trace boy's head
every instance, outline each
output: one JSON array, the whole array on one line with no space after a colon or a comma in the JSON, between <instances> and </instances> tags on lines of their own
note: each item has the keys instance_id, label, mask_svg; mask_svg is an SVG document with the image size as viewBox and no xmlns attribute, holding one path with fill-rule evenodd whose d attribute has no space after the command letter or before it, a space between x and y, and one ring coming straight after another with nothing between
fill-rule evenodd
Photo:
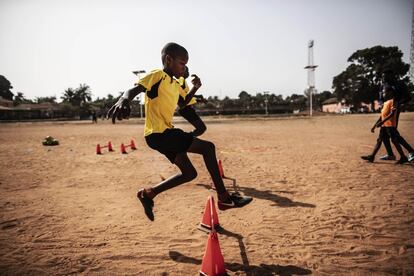
<instances>
[{"instance_id":1,"label":"boy's head","mask_svg":"<svg viewBox=\"0 0 414 276\"><path fill-rule=\"evenodd\" d=\"M383 96L385 100L388 100L393 98L394 94L395 90L394 92L394 87L390 85L384 85L383 90Z\"/></svg>"},{"instance_id":2,"label":"boy's head","mask_svg":"<svg viewBox=\"0 0 414 276\"><path fill-rule=\"evenodd\" d=\"M177 78L184 76L185 70L186 65L188 61L188 53L186 49L180 45L176 43L170 42L165 45L162 50L161 54L163 66L166 71L172 75Z\"/></svg>"}]
</instances>

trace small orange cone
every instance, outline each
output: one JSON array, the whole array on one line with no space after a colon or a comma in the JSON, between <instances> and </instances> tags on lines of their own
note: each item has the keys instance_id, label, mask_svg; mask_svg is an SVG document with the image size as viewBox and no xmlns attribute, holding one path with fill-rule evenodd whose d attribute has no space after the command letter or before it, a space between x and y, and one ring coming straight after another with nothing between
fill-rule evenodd
<instances>
[{"instance_id":1,"label":"small orange cone","mask_svg":"<svg viewBox=\"0 0 414 276\"><path fill-rule=\"evenodd\" d=\"M134 140L131 140L131 141L130 145L132 150L136 150L137 149L135 145Z\"/></svg>"},{"instance_id":2,"label":"small orange cone","mask_svg":"<svg viewBox=\"0 0 414 276\"><path fill-rule=\"evenodd\" d=\"M100 144L97 144L96 149L96 154L102 154Z\"/></svg>"},{"instance_id":3,"label":"small orange cone","mask_svg":"<svg viewBox=\"0 0 414 276\"><path fill-rule=\"evenodd\" d=\"M108 149L109 151L113 151L113 149L111 141L109 141L108 144Z\"/></svg>"},{"instance_id":4,"label":"small orange cone","mask_svg":"<svg viewBox=\"0 0 414 276\"><path fill-rule=\"evenodd\" d=\"M127 154L125 146L122 142L121 144L121 153L123 154Z\"/></svg>"},{"instance_id":5,"label":"small orange cone","mask_svg":"<svg viewBox=\"0 0 414 276\"><path fill-rule=\"evenodd\" d=\"M223 255L222 255L217 234L214 230L209 235L206 247L206 250L203 258L202 265L200 271L200 275L217 276L228 275L225 267Z\"/></svg>"},{"instance_id":6,"label":"small orange cone","mask_svg":"<svg viewBox=\"0 0 414 276\"><path fill-rule=\"evenodd\" d=\"M220 227L220 226L217 213L214 202L214 198L213 196L209 196L207 200L203 217L201 223L200 221L200 226L205 228L209 230L212 230L212 223L216 229Z\"/></svg>"},{"instance_id":7,"label":"small orange cone","mask_svg":"<svg viewBox=\"0 0 414 276\"><path fill-rule=\"evenodd\" d=\"M221 177L224 178L224 172L221 160L219 158L218 162L219 172Z\"/></svg>"}]
</instances>

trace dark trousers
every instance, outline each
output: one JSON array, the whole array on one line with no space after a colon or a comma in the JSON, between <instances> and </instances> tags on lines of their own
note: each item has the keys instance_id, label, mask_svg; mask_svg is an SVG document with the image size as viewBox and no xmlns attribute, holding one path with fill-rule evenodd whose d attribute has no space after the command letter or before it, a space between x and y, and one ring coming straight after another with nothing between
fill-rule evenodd
<instances>
[{"instance_id":1,"label":"dark trousers","mask_svg":"<svg viewBox=\"0 0 414 276\"><path fill-rule=\"evenodd\" d=\"M380 148L382 143L383 143L388 155L390 156L394 156L394 154L391 147L390 141L390 137L386 128L385 127L381 127L380 130L378 138L377 137L377 142L373 150L372 155L373 156L375 157Z\"/></svg>"},{"instance_id":2,"label":"dark trousers","mask_svg":"<svg viewBox=\"0 0 414 276\"><path fill-rule=\"evenodd\" d=\"M394 146L395 144L395 142L402 146L409 152L413 152L414 150L402 136L401 136L396 127L388 127L384 128L386 129L389 136L393 142ZM398 151L398 148L397 149Z\"/></svg>"},{"instance_id":3,"label":"dark trousers","mask_svg":"<svg viewBox=\"0 0 414 276\"><path fill-rule=\"evenodd\" d=\"M412 152L414 150L399 133L396 127L385 127L383 128L387 130L386 131L392 142L399 153L401 157L405 157L405 155L401 147L401 145L405 148L406 148L408 152Z\"/></svg>"}]
</instances>

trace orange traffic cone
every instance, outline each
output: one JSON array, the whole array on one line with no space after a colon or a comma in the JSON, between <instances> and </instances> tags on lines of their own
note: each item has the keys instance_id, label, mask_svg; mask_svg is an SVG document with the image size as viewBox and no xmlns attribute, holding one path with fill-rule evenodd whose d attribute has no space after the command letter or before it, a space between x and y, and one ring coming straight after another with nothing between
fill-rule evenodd
<instances>
[{"instance_id":1,"label":"orange traffic cone","mask_svg":"<svg viewBox=\"0 0 414 276\"><path fill-rule=\"evenodd\" d=\"M213 196L209 196L207 200L203 217L201 223L200 221L200 226L207 229L211 231L213 229L212 224L213 223L215 229L219 229L221 227L220 226L217 213L214 202L214 198Z\"/></svg>"},{"instance_id":2,"label":"orange traffic cone","mask_svg":"<svg viewBox=\"0 0 414 276\"><path fill-rule=\"evenodd\" d=\"M108 144L108 149L109 151L113 151L113 149L111 141L109 141Z\"/></svg>"},{"instance_id":3,"label":"orange traffic cone","mask_svg":"<svg viewBox=\"0 0 414 276\"><path fill-rule=\"evenodd\" d=\"M203 255L202 265L200 271L200 275L217 276L228 275L225 268L224 259L221 251L217 234L214 230L209 235L204 256Z\"/></svg>"},{"instance_id":4,"label":"orange traffic cone","mask_svg":"<svg viewBox=\"0 0 414 276\"><path fill-rule=\"evenodd\" d=\"M102 154L100 144L97 144L96 149L96 154Z\"/></svg>"},{"instance_id":5,"label":"orange traffic cone","mask_svg":"<svg viewBox=\"0 0 414 276\"><path fill-rule=\"evenodd\" d=\"M121 153L123 154L127 154L125 146L122 142L121 144Z\"/></svg>"},{"instance_id":6,"label":"orange traffic cone","mask_svg":"<svg viewBox=\"0 0 414 276\"><path fill-rule=\"evenodd\" d=\"M136 150L137 149L135 145L134 140L131 140L130 146L132 150Z\"/></svg>"},{"instance_id":7,"label":"orange traffic cone","mask_svg":"<svg viewBox=\"0 0 414 276\"><path fill-rule=\"evenodd\" d=\"M221 160L219 158L218 162L219 172L221 177L224 178L224 172Z\"/></svg>"}]
</instances>

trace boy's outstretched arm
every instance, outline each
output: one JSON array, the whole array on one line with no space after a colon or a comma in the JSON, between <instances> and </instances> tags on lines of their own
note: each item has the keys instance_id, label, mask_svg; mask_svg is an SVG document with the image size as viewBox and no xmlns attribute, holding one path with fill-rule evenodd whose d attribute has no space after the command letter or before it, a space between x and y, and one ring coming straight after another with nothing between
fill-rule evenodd
<instances>
[{"instance_id":1,"label":"boy's outstretched arm","mask_svg":"<svg viewBox=\"0 0 414 276\"><path fill-rule=\"evenodd\" d=\"M202 85L200 78L197 75L194 74L190 76L194 77L194 79L192 81L193 86L190 91L187 95L183 103L182 102L183 106L186 106L190 101L193 97L196 92Z\"/></svg>"},{"instance_id":2,"label":"boy's outstretched arm","mask_svg":"<svg viewBox=\"0 0 414 276\"><path fill-rule=\"evenodd\" d=\"M131 89L130 89L123 94L119 99L109 110L107 114L107 119L112 118L112 123L115 123L116 118L118 118L118 120L127 119L129 118L131 110L130 107L130 103L139 93L144 92L147 90L142 85L138 85Z\"/></svg>"},{"instance_id":3,"label":"boy's outstretched arm","mask_svg":"<svg viewBox=\"0 0 414 276\"><path fill-rule=\"evenodd\" d=\"M379 118L371 129L371 132L374 133L375 131L375 129L377 126L381 121L381 115Z\"/></svg>"}]
</instances>

